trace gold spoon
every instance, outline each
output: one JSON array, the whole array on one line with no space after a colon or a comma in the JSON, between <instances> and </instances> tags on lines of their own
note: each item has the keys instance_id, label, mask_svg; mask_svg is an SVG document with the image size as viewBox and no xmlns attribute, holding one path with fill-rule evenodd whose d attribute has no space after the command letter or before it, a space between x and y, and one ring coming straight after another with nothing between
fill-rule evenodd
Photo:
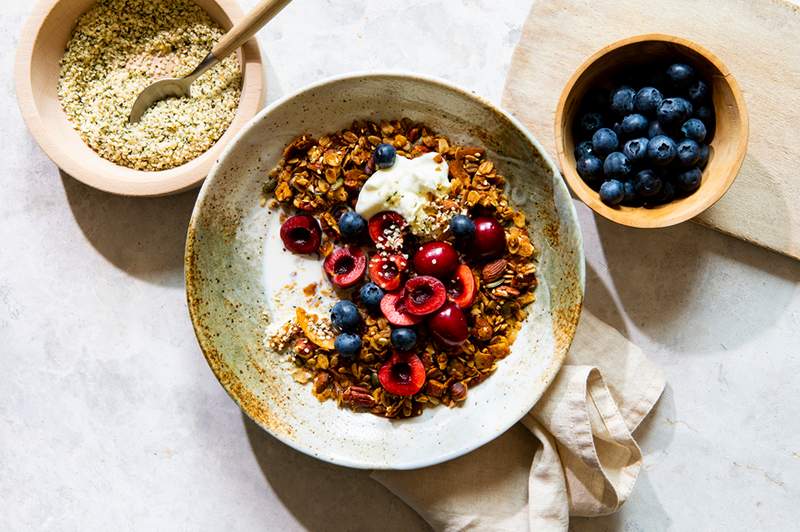
<instances>
[{"instance_id":1,"label":"gold spoon","mask_svg":"<svg viewBox=\"0 0 800 532\"><path fill-rule=\"evenodd\" d=\"M170 97L190 97L190 85L202 74L241 46L288 4L291 0L264 0L229 30L217 43L210 52L192 72L182 78L167 78L156 81L144 89L136 98L129 116L129 124L138 122L147 109L159 100Z\"/></svg>"}]
</instances>

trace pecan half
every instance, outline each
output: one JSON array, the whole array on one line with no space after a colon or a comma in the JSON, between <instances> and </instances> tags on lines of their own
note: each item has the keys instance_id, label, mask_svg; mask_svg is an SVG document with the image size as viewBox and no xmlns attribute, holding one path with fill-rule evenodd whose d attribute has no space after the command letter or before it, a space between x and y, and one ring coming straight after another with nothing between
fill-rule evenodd
<instances>
[{"instance_id":1,"label":"pecan half","mask_svg":"<svg viewBox=\"0 0 800 532\"><path fill-rule=\"evenodd\" d=\"M343 401L353 406L369 409L376 405L376 401L375 400L366 388L357 386L349 386L344 392L342 396Z\"/></svg>"}]
</instances>

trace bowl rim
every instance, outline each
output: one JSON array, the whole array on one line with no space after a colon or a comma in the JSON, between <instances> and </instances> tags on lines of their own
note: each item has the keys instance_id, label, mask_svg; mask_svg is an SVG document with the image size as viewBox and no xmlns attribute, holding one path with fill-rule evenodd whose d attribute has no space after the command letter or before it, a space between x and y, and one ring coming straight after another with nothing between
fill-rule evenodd
<instances>
[{"instance_id":1,"label":"bowl rim","mask_svg":"<svg viewBox=\"0 0 800 532\"><path fill-rule=\"evenodd\" d=\"M638 228L660 228L672 226L693 218L717 203L729 189L738 175L746 154L749 137L749 117L743 94L738 83L730 71L718 57L700 44L685 38L661 33L647 33L624 38L604 46L585 59L571 76L560 94L554 120L554 133L556 156L562 173L572 192L586 205L605 218L622 225ZM564 118L567 101L579 78L600 58L623 47L649 41L671 43L690 49L702 56L717 69L728 83L740 115L742 133L737 142L736 151L737 155L731 172L716 192L700 201L695 201L678 216L673 213L663 216L653 216L645 217L630 215L636 211L625 211L608 206L601 202L594 191L586 184L569 162L564 147L564 132L560 125Z\"/></svg>"},{"instance_id":2,"label":"bowl rim","mask_svg":"<svg viewBox=\"0 0 800 532\"><path fill-rule=\"evenodd\" d=\"M15 56L14 80L17 103L23 119L35 141L59 169L87 185L106 192L122 195L151 197L175 194L198 186L206 176L225 146L233 137L262 106L264 101L265 85L262 56L257 40L253 37L237 51L242 69L242 88L239 105L230 125L219 139L206 151L197 157L177 167L159 171L142 171L119 165L105 159L93 151L94 158L82 161L68 155L63 148L58 138L49 131L36 103L32 80L33 52L41 37L42 26L57 5L69 0L38 0L22 27ZM244 17L244 13L235 0L210 0L234 23Z\"/></svg>"},{"instance_id":3,"label":"bowl rim","mask_svg":"<svg viewBox=\"0 0 800 532\"><path fill-rule=\"evenodd\" d=\"M275 101L257 113L236 135L226 146L212 168L200 190L189 221L184 258L184 273L188 311L196 337L207 363L227 394L254 423L291 448L318 459L338 465L358 469L387 470L410 470L436 465L462 456L494 440L506 432L532 409L552 383L562 366L574 338L574 331L565 348L547 368L540 378L543 385L539 394L528 404L520 407L519 414L495 433L475 440L469 444L429 458L396 465L362 462L344 459L340 456L313 451L279 432L270 430L251 415L245 403L226 386L209 357L210 350L204 343L199 322L201 316L197 313L196 288L192 273L197 237L198 220L210 187L216 178L222 162L249 131L266 116L275 109L301 94L325 85L352 79L377 78L406 78L439 86L485 105L508 120L538 152L554 177L562 178L557 166L545 149L526 127L512 115L487 99L461 88L446 80L403 70L383 70L379 71L354 71L332 76L301 87ZM582 232L573 200L569 199L567 209L575 222L576 252L579 288L579 299L577 307L576 329L579 323L585 296L585 255ZM554 179L563 190L569 198L568 189L562 179Z\"/></svg>"}]
</instances>

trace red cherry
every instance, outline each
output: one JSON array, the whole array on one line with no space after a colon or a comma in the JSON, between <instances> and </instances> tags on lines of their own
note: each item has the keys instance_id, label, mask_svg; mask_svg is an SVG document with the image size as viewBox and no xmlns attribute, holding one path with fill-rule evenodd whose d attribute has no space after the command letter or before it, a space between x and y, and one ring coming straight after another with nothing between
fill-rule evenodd
<instances>
[{"instance_id":1,"label":"red cherry","mask_svg":"<svg viewBox=\"0 0 800 532\"><path fill-rule=\"evenodd\" d=\"M367 256L361 249L346 247L340 247L334 249L332 253L326 258L323 264L324 271L325 271L335 286L342 288L348 288L358 283L363 277L366 270Z\"/></svg>"},{"instance_id":2,"label":"red cherry","mask_svg":"<svg viewBox=\"0 0 800 532\"><path fill-rule=\"evenodd\" d=\"M470 246L470 250L473 255L479 258L493 258L502 255L506 249L506 237L504 229L496 219L491 217L479 217L474 220L475 226L475 234Z\"/></svg>"},{"instance_id":3,"label":"red cherry","mask_svg":"<svg viewBox=\"0 0 800 532\"><path fill-rule=\"evenodd\" d=\"M424 366L421 360L417 355L404 353L395 352L387 362L383 364L379 370L378 375L379 380L384 389L391 394L403 396L410 396L415 394L421 390L425 382L426 374Z\"/></svg>"},{"instance_id":4,"label":"red cherry","mask_svg":"<svg viewBox=\"0 0 800 532\"><path fill-rule=\"evenodd\" d=\"M291 252L301 254L306 254L315 253L319 248L321 241L321 229L319 224L315 218L306 214L300 214L289 217L282 225L280 229L280 236L285 247Z\"/></svg>"},{"instance_id":5,"label":"red cherry","mask_svg":"<svg viewBox=\"0 0 800 532\"><path fill-rule=\"evenodd\" d=\"M467 321L461 309L453 303L448 302L437 312L430 317L428 324L431 332L435 337L443 343L450 346L457 346L464 342L467 338L469 333Z\"/></svg>"},{"instance_id":6,"label":"red cherry","mask_svg":"<svg viewBox=\"0 0 800 532\"><path fill-rule=\"evenodd\" d=\"M444 284L439 280L432 276L422 275L411 279L405 284L404 294L406 310L410 313L417 316L421 316L429 314L440 308L446 302L446 290Z\"/></svg>"},{"instance_id":7,"label":"red cherry","mask_svg":"<svg viewBox=\"0 0 800 532\"><path fill-rule=\"evenodd\" d=\"M477 293L477 282L472 271L468 266L461 264L456 270L447 287L448 298L460 308L468 308L474 303Z\"/></svg>"},{"instance_id":8,"label":"red cherry","mask_svg":"<svg viewBox=\"0 0 800 532\"><path fill-rule=\"evenodd\" d=\"M414 256L413 261L414 267L417 273L423 275L428 275L442 279L446 279L454 272L458 265L458 254L451 244L445 242L429 242L420 247Z\"/></svg>"},{"instance_id":9,"label":"red cherry","mask_svg":"<svg viewBox=\"0 0 800 532\"><path fill-rule=\"evenodd\" d=\"M390 249L398 249L402 247L403 239L403 232L407 226L407 222L399 213L392 211L383 211L370 218L368 225L368 230L370 237L376 245Z\"/></svg>"},{"instance_id":10,"label":"red cherry","mask_svg":"<svg viewBox=\"0 0 800 532\"><path fill-rule=\"evenodd\" d=\"M421 322L423 318L409 313L406 308L406 302L401 291L385 294L380 303L380 308L383 314L392 325L403 327L415 325Z\"/></svg>"},{"instance_id":11,"label":"red cherry","mask_svg":"<svg viewBox=\"0 0 800 532\"><path fill-rule=\"evenodd\" d=\"M400 287L402 280L402 273L407 267L407 260L402 254L393 254L387 255L381 254L371 257L369 265L369 276L372 281L386 291L393 291Z\"/></svg>"}]
</instances>

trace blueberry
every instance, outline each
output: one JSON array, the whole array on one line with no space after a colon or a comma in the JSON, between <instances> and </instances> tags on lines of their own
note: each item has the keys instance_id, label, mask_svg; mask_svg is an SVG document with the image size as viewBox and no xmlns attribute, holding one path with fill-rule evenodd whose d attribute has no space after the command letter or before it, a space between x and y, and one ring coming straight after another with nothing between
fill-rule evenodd
<instances>
[{"instance_id":1,"label":"blueberry","mask_svg":"<svg viewBox=\"0 0 800 532\"><path fill-rule=\"evenodd\" d=\"M583 114L578 122L579 130L585 135L591 135L602 126L603 118L601 114L594 112Z\"/></svg>"},{"instance_id":2,"label":"blueberry","mask_svg":"<svg viewBox=\"0 0 800 532\"><path fill-rule=\"evenodd\" d=\"M700 157L700 146L694 140L688 139L684 139L676 146L676 156L678 161L682 167L687 168L695 165L698 161Z\"/></svg>"},{"instance_id":3,"label":"blueberry","mask_svg":"<svg viewBox=\"0 0 800 532\"><path fill-rule=\"evenodd\" d=\"M609 101L609 96L608 91L601 89L593 89L588 92L583 101L584 108L591 110L604 110L608 107Z\"/></svg>"},{"instance_id":4,"label":"blueberry","mask_svg":"<svg viewBox=\"0 0 800 532\"><path fill-rule=\"evenodd\" d=\"M618 136L613 130L606 128L602 128L597 130L592 137L592 145L595 153L600 156L604 156L616 150L619 145Z\"/></svg>"},{"instance_id":5,"label":"blueberry","mask_svg":"<svg viewBox=\"0 0 800 532\"><path fill-rule=\"evenodd\" d=\"M634 106L634 100L636 93L631 87L623 86L613 92L611 98L611 109L620 116L632 113L633 112Z\"/></svg>"},{"instance_id":6,"label":"blueberry","mask_svg":"<svg viewBox=\"0 0 800 532\"><path fill-rule=\"evenodd\" d=\"M585 140L580 143L575 147L574 152L575 159L577 160L585 156L592 155L593 153L593 149L591 140Z\"/></svg>"},{"instance_id":7,"label":"blueberry","mask_svg":"<svg viewBox=\"0 0 800 532\"><path fill-rule=\"evenodd\" d=\"M340 218L338 223L341 234L344 239L353 241L363 235L367 227L367 223L364 218L354 211L346 211Z\"/></svg>"},{"instance_id":8,"label":"blueberry","mask_svg":"<svg viewBox=\"0 0 800 532\"><path fill-rule=\"evenodd\" d=\"M413 329L407 328L398 328L391 331L391 341L393 346L400 351L409 351L416 345L417 339L417 334Z\"/></svg>"},{"instance_id":9,"label":"blueberry","mask_svg":"<svg viewBox=\"0 0 800 532\"><path fill-rule=\"evenodd\" d=\"M601 185L599 193L601 200L606 204L612 206L618 205L624 199L624 185L619 181L615 179L607 180Z\"/></svg>"},{"instance_id":10,"label":"blueberry","mask_svg":"<svg viewBox=\"0 0 800 532\"><path fill-rule=\"evenodd\" d=\"M676 183L679 189L685 193L691 193L698 189L701 183L702 177L702 171L698 168L695 167L680 173L676 177Z\"/></svg>"},{"instance_id":11,"label":"blueberry","mask_svg":"<svg viewBox=\"0 0 800 532\"><path fill-rule=\"evenodd\" d=\"M700 157L697 162L697 166L702 169L705 169L709 159L710 153L710 147L704 144L700 146Z\"/></svg>"},{"instance_id":12,"label":"blueberry","mask_svg":"<svg viewBox=\"0 0 800 532\"><path fill-rule=\"evenodd\" d=\"M649 116L654 116L663 98L661 92L657 89L653 87L643 87L636 93L634 101L634 109L639 113Z\"/></svg>"},{"instance_id":13,"label":"blueberry","mask_svg":"<svg viewBox=\"0 0 800 532\"><path fill-rule=\"evenodd\" d=\"M364 305L372 309L377 309L384 295L384 291L377 285L371 282L368 282L361 287L359 294L360 298Z\"/></svg>"},{"instance_id":14,"label":"blueberry","mask_svg":"<svg viewBox=\"0 0 800 532\"><path fill-rule=\"evenodd\" d=\"M696 110L694 114L696 118L700 119L702 121L707 124L713 120L714 113L712 107L705 105L700 105Z\"/></svg>"},{"instance_id":15,"label":"blueberry","mask_svg":"<svg viewBox=\"0 0 800 532\"><path fill-rule=\"evenodd\" d=\"M655 196L661 191L662 185L662 181L658 175L652 170L646 169L639 172L636 176L633 182L636 194L644 198L649 198Z\"/></svg>"},{"instance_id":16,"label":"blueberry","mask_svg":"<svg viewBox=\"0 0 800 532\"><path fill-rule=\"evenodd\" d=\"M667 98L662 101L657 110L657 117L659 122L664 126L668 128L675 127L684 123L692 115L692 106L688 101L682 98Z\"/></svg>"},{"instance_id":17,"label":"blueberry","mask_svg":"<svg viewBox=\"0 0 800 532\"><path fill-rule=\"evenodd\" d=\"M638 137L646 134L648 127L648 121L646 117L641 114L632 114L624 117L621 124L622 134L628 138Z\"/></svg>"},{"instance_id":18,"label":"blueberry","mask_svg":"<svg viewBox=\"0 0 800 532\"><path fill-rule=\"evenodd\" d=\"M660 204L668 203L672 201L675 197L675 188L672 182L665 180L663 183L661 190L657 197L655 199L655 203Z\"/></svg>"},{"instance_id":19,"label":"blueberry","mask_svg":"<svg viewBox=\"0 0 800 532\"><path fill-rule=\"evenodd\" d=\"M468 216L461 214L453 216L450 222L450 227L451 231L456 238L460 240L464 240L472 238L476 232L475 224Z\"/></svg>"},{"instance_id":20,"label":"blueberry","mask_svg":"<svg viewBox=\"0 0 800 532\"><path fill-rule=\"evenodd\" d=\"M577 162L576 168L579 175L586 181L591 183L601 178L603 174L603 161L597 157L592 155L581 158Z\"/></svg>"},{"instance_id":21,"label":"blueberry","mask_svg":"<svg viewBox=\"0 0 800 532\"><path fill-rule=\"evenodd\" d=\"M706 136L707 131L705 126L701 120L696 118L691 118L685 122L681 128L681 130L684 136L699 143L702 143Z\"/></svg>"},{"instance_id":22,"label":"blueberry","mask_svg":"<svg viewBox=\"0 0 800 532\"><path fill-rule=\"evenodd\" d=\"M342 331L354 331L361 323L361 317L357 308L351 301L343 300L336 303L331 310L331 322Z\"/></svg>"},{"instance_id":23,"label":"blueberry","mask_svg":"<svg viewBox=\"0 0 800 532\"><path fill-rule=\"evenodd\" d=\"M383 143L375 147L374 156L375 163L378 168L385 169L394 165L396 158L396 150L392 145Z\"/></svg>"},{"instance_id":24,"label":"blueberry","mask_svg":"<svg viewBox=\"0 0 800 532\"><path fill-rule=\"evenodd\" d=\"M641 138L633 139L626 142L623 148L623 152L630 162L633 163L644 161L647 155L647 148L649 140L643 137Z\"/></svg>"},{"instance_id":25,"label":"blueberry","mask_svg":"<svg viewBox=\"0 0 800 532\"><path fill-rule=\"evenodd\" d=\"M334 346L336 350L343 359L350 360L354 359L361 347L362 343L361 337L359 335L347 332L343 332L337 336L334 341Z\"/></svg>"},{"instance_id":26,"label":"blueberry","mask_svg":"<svg viewBox=\"0 0 800 532\"><path fill-rule=\"evenodd\" d=\"M625 181L623 185L624 187L624 192L623 203L629 205L635 205L638 200L633 181Z\"/></svg>"},{"instance_id":27,"label":"blueberry","mask_svg":"<svg viewBox=\"0 0 800 532\"><path fill-rule=\"evenodd\" d=\"M660 165L667 165L676 157L676 144L671 138L663 135L659 135L651 139L648 144L647 153L649 159L654 163Z\"/></svg>"},{"instance_id":28,"label":"blueberry","mask_svg":"<svg viewBox=\"0 0 800 532\"><path fill-rule=\"evenodd\" d=\"M691 66L681 63L676 63L669 67L666 72L668 78L673 87L680 89L684 89L690 86L694 80L695 76L695 71Z\"/></svg>"},{"instance_id":29,"label":"blueberry","mask_svg":"<svg viewBox=\"0 0 800 532\"><path fill-rule=\"evenodd\" d=\"M610 178L623 178L631 172L631 164L628 158L621 152L613 152L608 155L604 162L603 170L605 175Z\"/></svg>"},{"instance_id":30,"label":"blueberry","mask_svg":"<svg viewBox=\"0 0 800 532\"><path fill-rule=\"evenodd\" d=\"M661 125L658 121L653 121L649 124L647 136L651 139L657 136L661 135L665 135L667 134L664 130Z\"/></svg>"},{"instance_id":31,"label":"blueberry","mask_svg":"<svg viewBox=\"0 0 800 532\"><path fill-rule=\"evenodd\" d=\"M710 88L703 80L697 80L690 85L687 91L688 97L691 102L698 104L707 101L710 95Z\"/></svg>"}]
</instances>

